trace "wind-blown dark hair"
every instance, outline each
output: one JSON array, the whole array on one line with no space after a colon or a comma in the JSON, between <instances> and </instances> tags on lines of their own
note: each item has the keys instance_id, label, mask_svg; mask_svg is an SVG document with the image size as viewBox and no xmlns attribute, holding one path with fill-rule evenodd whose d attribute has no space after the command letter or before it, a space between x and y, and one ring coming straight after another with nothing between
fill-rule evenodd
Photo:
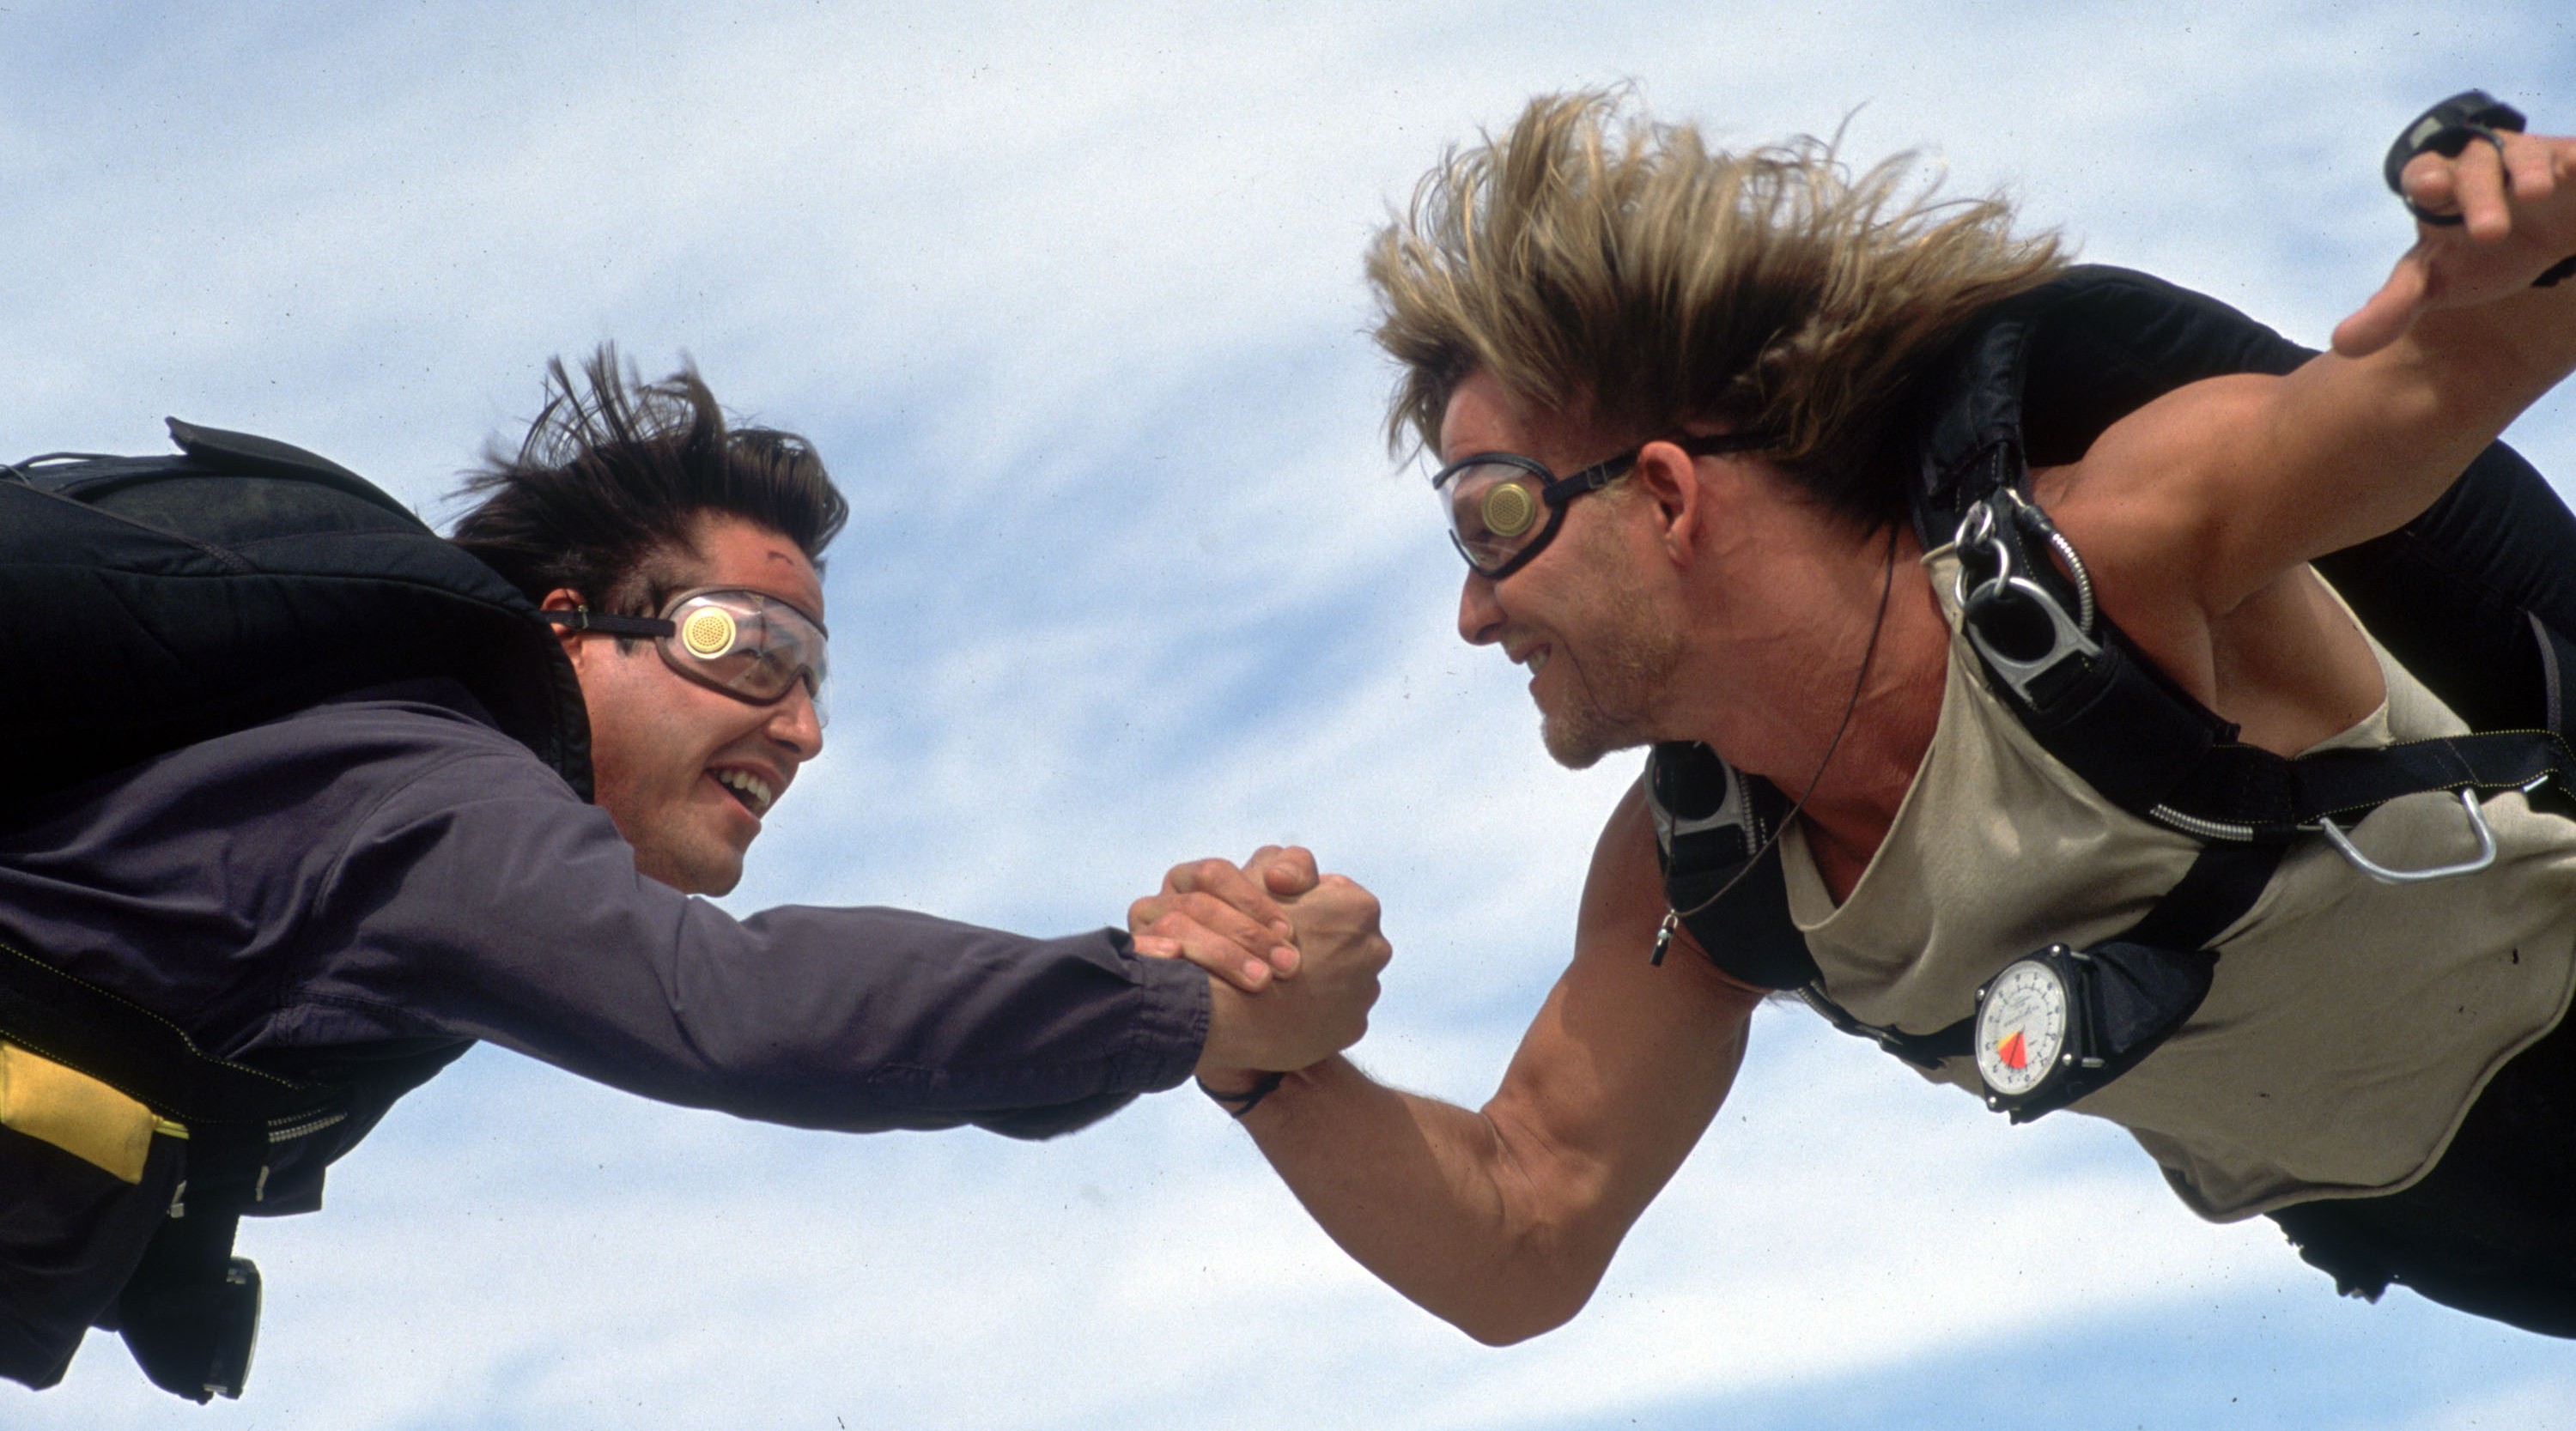
<instances>
[{"instance_id":1,"label":"wind-blown dark hair","mask_svg":"<svg viewBox=\"0 0 2576 1431\"><path fill-rule=\"evenodd\" d=\"M493 442L479 467L467 471L458 495L480 500L456 522L451 538L538 602L555 589L571 589L602 612L645 614L666 596L668 557L691 551L691 525L703 511L735 515L782 534L815 561L846 521L848 508L808 441L794 434L761 427L729 429L717 402L692 365L649 385L605 343L582 363L578 384L559 357L548 362L545 404L514 453Z\"/></svg>"}]
</instances>

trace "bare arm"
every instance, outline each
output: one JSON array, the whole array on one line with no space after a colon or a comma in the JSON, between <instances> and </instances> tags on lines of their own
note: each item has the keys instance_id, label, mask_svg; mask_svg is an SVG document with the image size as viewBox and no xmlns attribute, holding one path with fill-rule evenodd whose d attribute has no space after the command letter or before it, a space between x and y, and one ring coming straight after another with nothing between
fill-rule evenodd
<instances>
[{"instance_id":1,"label":"bare arm","mask_svg":"<svg viewBox=\"0 0 2576 1431\"><path fill-rule=\"evenodd\" d=\"M1642 795L1633 788L1613 813L1596 851L1579 918L1574 958L1525 1036L1495 1096L1478 1112L1385 1088L1338 1056L1295 1075L1244 1119L1265 1155L1324 1229L1356 1259L1409 1298L1488 1344L1517 1341L1564 1323L1588 1300L1626 1231L1704 1133L1730 1086L1759 991L1728 981L1686 944L1658 968L1647 960L1664 904Z\"/></svg>"},{"instance_id":2,"label":"bare arm","mask_svg":"<svg viewBox=\"0 0 2576 1431\"><path fill-rule=\"evenodd\" d=\"M2337 349L2280 378L2247 375L2196 383L2115 424L2064 478L2058 505L2080 549L2100 550L2119 587L2104 596L2153 648L2156 631L2227 616L2306 561L2392 530L2421 513L2514 417L2576 368L2576 283L2532 289L2532 277L2576 250L2576 140L2513 136L2502 161L2490 146L2473 143L2457 161L2422 155L2408 171L2410 193L2441 208L2456 200L2470 218L2460 227L2425 227L2384 288L2337 330Z\"/></svg>"}]
</instances>

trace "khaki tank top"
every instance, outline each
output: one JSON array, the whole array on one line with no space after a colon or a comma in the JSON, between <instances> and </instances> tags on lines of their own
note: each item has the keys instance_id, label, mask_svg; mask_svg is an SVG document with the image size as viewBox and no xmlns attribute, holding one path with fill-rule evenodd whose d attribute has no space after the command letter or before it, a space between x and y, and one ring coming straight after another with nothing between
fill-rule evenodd
<instances>
[{"instance_id":1,"label":"khaki tank top","mask_svg":"<svg viewBox=\"0 0 2576 1431\"><path fill-rule=\"evenodd\" d=\"M2533 811L2519 792L2483 803L2499 849L2489 870L2418 886L2386 885L2362 875L2320 837L2293 846L2257 903L2220 938L2213 989L2190 1021L2134 1070L2071 1106L2129 1129L2195 1213L2227 1222L2312 1198L2393 1193L2429 1171L2494 1069L2558 1023L2576 977L2576 822ZM1937 733L1884 841L1846 901L1836 907L1796 826L1779 842L1790 906L1832 997L1863 1021L1929 1033L1970 1014L1976 988L2013 959L2056 941L2080 946L2113 936L2139 919L2194 861L2196 841L2117 809L2043 750L1988 687L1950 596L1955 562L1946 547L1925 557L1954 631ZM2457 797L2434 792L2388 802L2350 831L2355 844L2381 864L2402 870L2461 861L2477 849ZM2465 725L2374 642L2388 696L2371 717L2317 747L2367 747L2464 731ZM1927 1077L1982 1092L1971 1058L1959 1057Z\"/></svg>"}]
</instances>

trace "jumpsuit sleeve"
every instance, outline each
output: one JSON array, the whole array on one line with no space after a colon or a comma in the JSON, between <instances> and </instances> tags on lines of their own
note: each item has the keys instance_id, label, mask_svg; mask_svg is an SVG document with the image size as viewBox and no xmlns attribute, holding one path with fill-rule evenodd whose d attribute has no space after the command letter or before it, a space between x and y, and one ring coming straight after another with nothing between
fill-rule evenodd
<instances>
[{"instance_id":1,"label":"jumpsuit sleeve","mask_svg":"<svg viewBox=\"0 0 2576 1431\"><path fill-rule=\"evenodd\" d=\"M1209 1023L1207 976L1189 963L1140 957L1116 929L1039 940L896 909L781 906L741 919L641 875L611 820L530 761L495 752L450 761L397 790L359 822L304 931L335 951L308 998L383 1017L389 1032L481 1038L644 1097L802 1127L854 1131L975 1125L1016 1137L1043 1138L1097 1121L1142 1092L1174 1087L1194 1069Z\"/></svg>"}]
</instances>

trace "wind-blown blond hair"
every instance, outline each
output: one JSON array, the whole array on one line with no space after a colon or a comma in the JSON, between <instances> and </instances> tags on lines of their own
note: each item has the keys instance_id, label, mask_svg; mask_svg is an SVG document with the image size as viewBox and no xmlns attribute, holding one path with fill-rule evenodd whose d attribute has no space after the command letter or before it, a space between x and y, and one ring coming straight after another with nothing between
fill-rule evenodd
<instances>
[{"instance_id":1,"label":"wind-blown blond hair","mask_svg":"<svg viewBox=\"0 0 2576 1431\"><path fill-rule=\"evenodd\" d=\"M1852 177L1829 142L1807 137L1737 153L1709 149L1693 125L1655 123L1616 92L1535 98L1505 138L1451 151L1419 184L1409 211L1376 234L1366 268L1381 309L1375 339L1403 368L1390 408L1389 440L1434 445L1449 396L1472 372L1487 371L1518 400L1574 414L1631 442L1712 426L1759 435L1765 455L1838 511L1876 527L1903 514L1901 474L1887 468L1902 434L1910 377L1977 309L2046 280L2065 266L2055 234L2015 236L2002 199L1936 199L1934 183L1912 184L1913 155L1900 155Z\"/></svg>"}]
</instances>

